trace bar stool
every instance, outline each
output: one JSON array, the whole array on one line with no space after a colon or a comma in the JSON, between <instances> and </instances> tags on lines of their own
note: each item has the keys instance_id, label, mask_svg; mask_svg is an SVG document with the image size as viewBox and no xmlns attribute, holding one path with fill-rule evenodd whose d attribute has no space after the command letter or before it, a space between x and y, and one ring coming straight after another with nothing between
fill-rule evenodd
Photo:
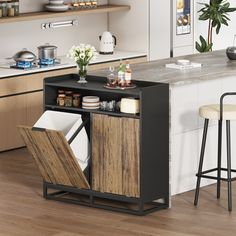
<instances>
[{"instance_id":1,"label":"bar stool","mask_svg":"<svg viewBox=\"0 0 236 236\"><path fill-rule=\"evenodd\" d=\"M217 180L217 198L219 199L220 197L221 181L225 181L228 182L228 210L232 212L232 181L236 180L236 178L231 178L231 172L236 172L236 170L231 169L231 149L230 120L236 120L236 105L224 105L223 102L226 96L236 95L236 92L231 92L229 93L225 93L221 96L219 105L209 105L203 106L199 108L199 115L205 119L204 126L200 158L197 176L197 182L195 194L194 205L196 206L198 203L199 194L201 178L204 178ZM207 170L202 172L207 134L208 128L209 120L218 120L218 163L216 168ZM221 165L222 140L222 125L223 121L226 121L226 131L227 153L227 168L222 168ZM227 171L227 178L221 178L221 171ZM217 177L206 175L208 174L217 171Z\"/></svg>"}]
</instances>

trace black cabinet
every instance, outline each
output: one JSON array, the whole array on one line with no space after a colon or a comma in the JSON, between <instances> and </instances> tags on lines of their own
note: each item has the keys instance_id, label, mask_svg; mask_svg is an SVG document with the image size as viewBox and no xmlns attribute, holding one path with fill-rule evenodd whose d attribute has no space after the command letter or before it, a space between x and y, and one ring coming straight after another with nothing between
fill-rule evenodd
<instances>
[{"instance_id":1,"label":"black cabinet","mask_svg":"<svg viewBox=\"0 0 236 236\"><path fill-rule=\"evenodd\" d=\"M126 212L141 215L160 209L169 207L169 88L168 84L140 81L133 81L137 86L137 88L128 90L109 90L103 87L107 78L94 76L88 76L88 84L82 85L77 83L78 77L75 73L66 75L47 78L44 81L44 106L45 110L63 111L81 114L83 118L91 120L86 127L89 134L91 146L91 162L90 169L87 179L91 189L74 188L67 186L57 185L46 182L44 184L45 198L66 201L101 208ZM66 107L61 107L56 104L58 90L70 90L85 96L92 95L99 96L101 100L109 101L114 100L119 101L121 98L130 97L140 98L140 114L129 114L118 112L111 112L99 110L87 110L82 108ZM48 189L53 189L59 191L52 194L48 194ZM65 197L65 192L70 196L72 192L74 197ZM78 200L75 200L75 192Z\"/></svg>"}]
</instances>

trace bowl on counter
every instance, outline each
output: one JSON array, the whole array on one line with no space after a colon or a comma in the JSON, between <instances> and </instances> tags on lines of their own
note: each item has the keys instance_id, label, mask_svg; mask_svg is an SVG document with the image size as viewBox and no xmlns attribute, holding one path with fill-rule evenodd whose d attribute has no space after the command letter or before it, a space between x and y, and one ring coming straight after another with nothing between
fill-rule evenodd
<instances>
[{"instance_id":1,"label":"bowl on counter","mask_svg":"<svg viewBox=\"0 0 236 236\"><path fill-rule=\"evenodd\" d=\"M231 46L233 47L229 47L226 49L226 53L227 57L231 60L236 60L236 46Z\"/></svg>"}]
</instances>

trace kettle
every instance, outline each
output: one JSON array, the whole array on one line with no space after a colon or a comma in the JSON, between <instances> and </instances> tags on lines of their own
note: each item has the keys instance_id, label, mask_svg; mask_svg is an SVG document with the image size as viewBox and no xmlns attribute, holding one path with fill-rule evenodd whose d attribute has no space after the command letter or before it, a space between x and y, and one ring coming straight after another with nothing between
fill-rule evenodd
<instances>
[{"instance_id":1,"label":"kettle","mask_svg":"<svg viewBox=\"0 0 236 236\"><path fill-rule=\"evenodd\" d=\"M117 40L115 36L110 33L111 32L105 31L107 32L103 32L102 36L99 36L100 42L100 54L106 55L109 54L113 54L115 46L116 46L117 42Z\"/></svg>"}]
</instances>

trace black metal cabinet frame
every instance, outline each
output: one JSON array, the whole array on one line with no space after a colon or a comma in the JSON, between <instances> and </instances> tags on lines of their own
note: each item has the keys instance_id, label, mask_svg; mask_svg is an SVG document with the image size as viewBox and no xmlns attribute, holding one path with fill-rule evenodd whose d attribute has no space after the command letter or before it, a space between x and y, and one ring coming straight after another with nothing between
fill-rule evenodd
<instances>
[{"instance_id":1,"label":"black metal cabinet frame","mask_svg":"<svg viewBox=\"0 0 236 236\"><path fill-rule=\"evenodd\" d=\"M126 117L140 119L140 197L136 198L108 193L104 193L92 190L80 189L48 183L43 183L43 194L46 199L50 199L105 209L119 211L139 215L144 215L151 212L169 207L169 84L141 81L133 81L138 87L130 90L109 90L103 87L106 82L106 78L95 76L89 76L87 85L82 85L77 83L78 77L75 73L61 76L52 77L44 79L44 110L49 110L62 111L82 114L88 119L92 113L96 113L121 117ZM83 95L97 95L103 100L119 100L124 97L135 97L140 99L140 114L135 115L116 112L112 112L97 110L86 110L81 108L65 107L57 107L56 100L58 89L69 90L81 93ZM88 132L91 132L89 122L86 127Z\"/></svg>"}]
</instances>

